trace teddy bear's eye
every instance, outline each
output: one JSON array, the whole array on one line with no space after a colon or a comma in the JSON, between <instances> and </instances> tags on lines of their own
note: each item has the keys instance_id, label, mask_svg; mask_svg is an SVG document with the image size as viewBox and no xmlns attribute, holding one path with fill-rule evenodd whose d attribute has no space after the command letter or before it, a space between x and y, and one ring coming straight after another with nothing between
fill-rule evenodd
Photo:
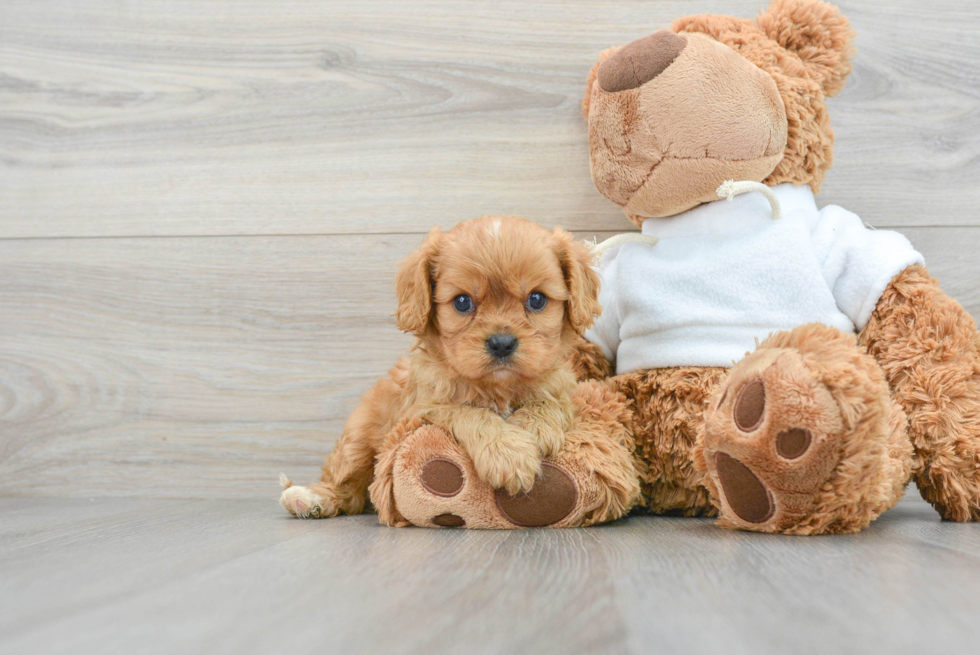
<instances>
[{"instance_id":1,"label":"teddy bear's eye","mask_svg":"<svg viewBox=\"0 0 980 655\"><path fill-rule=\"evenodd\" d=\"M473 312L474 306L471 296L464 294L460 294L453 299L453 306L456 311L463 314Z\"/></svg>"},{"instance_id":2,"label":"teddy bear's eye","mask_svg":"<svg viewBox=\"0 0 980 655\"><path fill-rule=\"evenodd\" d=\"M526 304L527 309L534 311L540 311L547 305L547 298L543 293L535 291L535 292L530 293L527 299Z\"/></svg>"}]
</instances>

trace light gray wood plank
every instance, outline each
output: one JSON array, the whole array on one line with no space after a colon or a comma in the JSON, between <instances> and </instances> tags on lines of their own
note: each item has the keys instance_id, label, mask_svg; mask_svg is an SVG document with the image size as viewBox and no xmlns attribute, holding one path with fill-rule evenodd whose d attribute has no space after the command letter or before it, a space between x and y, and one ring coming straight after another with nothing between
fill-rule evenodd
<instances>
[{"instance_id":1,"label":"light gray wood plank","mask_svg":"<svg viewBox=\"0 0 980 655\"><path fill-rule=\"evenodd\" d=\"M906 499L860 535L818 538L768 536L721 530L707 520L634 516L606 526L582 530L494 532L383 528L370 515L318 521L293 520L270 501L185 501L0 499L0 519L17 515L18 532L0 534L0 652L134 652L241 653L300 652L648 653L652 652L799 653L875 653L970 652L977 634L975 618L980 608L980 553L975 524L946 524L920 499Z\"/></svg>"},{"instance_id":2,"label":"light gray wood plank","mask_svg":"<svg viewBox=\"0 0 980 655\"><path fill-rule=\"evenodd\" d=\"M585 76L599 50L633 39L688 13L717 12L753 17L765 0L629 2L565 0L559 2L339 1L226 2L7 0L0 5L0 237L414 232L487 213L524 215L544 223L560 222L577 229L619 230L629 226L617 209L596 193L589 179L585 127L578 108ZM859 33L859 55L849 88L830 104L838 140L836 163L824 185L823 202L838 203L882 225L980 225L980 113L976 109L980 68L979 17L974 0L948 0L927 13L913 0L894 0L886 4L840 3Z\"/></svg>"},{"instance_id":3,"label":"light gray wood plank","mask_svg":"<svg viewBox=\"0 0 980 655\"><path fill-rule=\"evenodd\" d=\"M313 479L359 397L410 345L411 339L394 328L392 279L398 261L421 241L420 235L383 236L0 240L0 490L0 495L195 497L272 497L278 492L277 473L284 470L297 480ZM980 291L976 285L980 263L974 256L980 228L916 228L904 230L923 252L947 291L980 317ZM605 239L610 233L586 232L579 235Z\"/></svg>"}]
</instances>

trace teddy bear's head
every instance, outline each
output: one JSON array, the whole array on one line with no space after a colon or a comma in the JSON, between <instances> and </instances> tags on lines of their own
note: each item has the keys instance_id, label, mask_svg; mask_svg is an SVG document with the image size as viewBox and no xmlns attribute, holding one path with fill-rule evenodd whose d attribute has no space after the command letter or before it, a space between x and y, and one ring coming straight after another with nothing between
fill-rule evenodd
<instances>
[{"instance_id":1,"label":"teddy bear's head","mask_svg":"<svg viewBox=\"0 0 980 655\"><path fill-rule=\"evenodd\" d=\"M816 193L832 158L833 135L824 99L840 91L849 73L853 33L848 22L835 6L816 0L776 0L753 21L721 15L697 15L676 20L669 30L664 29L602 54L589 75L583 110L588 120L591 172L599 192L620 206L638 226L647 217L668 217L717 198L716 189L725 179L752 180L771 185L786 182L810 185Z\"/></svg>"}]
</instances>

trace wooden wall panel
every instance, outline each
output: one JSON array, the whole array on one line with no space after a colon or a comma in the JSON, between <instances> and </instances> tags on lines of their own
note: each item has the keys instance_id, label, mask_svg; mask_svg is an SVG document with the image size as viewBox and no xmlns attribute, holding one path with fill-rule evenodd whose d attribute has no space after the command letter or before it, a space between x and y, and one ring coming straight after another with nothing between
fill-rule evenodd
<instances>
[{"instance_id":1,"label":"wooden wall panel","mask_svg":"<svg viewBox=\"0 0 980 655\"><path fill-rule=\"evenodd\" d=\"M381 233L414 232L483 214L520 214L547 224L560 222L576 229L621 229L628 225L617 209L596 193L589 180L585 128L578 109L585 76L598 51L642 35L688 13L717 12L753 16L765 0L487 2L366 0L343 1L99 0L4 0L0 14L0 237ZM850 85L831 105L838 136L838 161L825 184L824 201L845 205L882 225L980 225L980 146L978 9L975 0L954 0L927 11L919 1L895 0L887 3L841 2L859 33L859 54Z\"/></svg>"}]
</instances>

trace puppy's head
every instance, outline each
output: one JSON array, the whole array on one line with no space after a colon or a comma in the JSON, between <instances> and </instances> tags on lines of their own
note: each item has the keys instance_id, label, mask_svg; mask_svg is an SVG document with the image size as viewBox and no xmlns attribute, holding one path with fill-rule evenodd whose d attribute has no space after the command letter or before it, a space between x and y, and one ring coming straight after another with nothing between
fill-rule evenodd
<instances>
[{"instance_id":1,"label":"puppy's head","mask_svg":"<svg viewBox=\"0 0 980 655\"><path fill-rule=\"evenodd\" d=\"M434 227L424 244L404 261L395 281L399 305L396 316L399 329L418 335L424 348L467 380L494 385L519 380L529 381L563 364L576 334L581 334L601 311L598 301L599 278L591 268L592 252L560 227L551 232L529 221L515 217L484 217L467 221L444 233Z\"/></svg>"}]
</instances>

